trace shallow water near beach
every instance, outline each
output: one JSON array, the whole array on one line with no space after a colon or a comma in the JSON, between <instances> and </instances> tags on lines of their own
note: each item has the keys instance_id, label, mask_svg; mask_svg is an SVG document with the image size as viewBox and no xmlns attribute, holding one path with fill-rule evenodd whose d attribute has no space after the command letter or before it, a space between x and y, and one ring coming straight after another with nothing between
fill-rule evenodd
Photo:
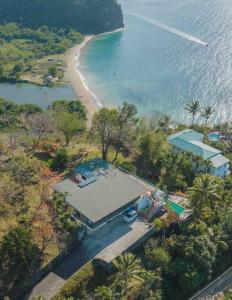
<instances>
[{"instance_id":1,"label":"shallow water near beach","mask_svg":"<svg viewBox=\"0 0 232 300\"><path fill-rule=\"evenodd\" d=\"M125 0L120 0L124 13L125 31L99 36L87 46L80 57L81 71L85 77L90 88L105 105L112 106L119 106L125 101L136 104L140 114L150 114L154 112L172 115L177 121L182 121L188 118L184 109L187 102L196 98L204 105L211 105L216 109L212 121L227 121L232 119L232 21L232 6L229 0Z\"/></svg>"}]
</instances>

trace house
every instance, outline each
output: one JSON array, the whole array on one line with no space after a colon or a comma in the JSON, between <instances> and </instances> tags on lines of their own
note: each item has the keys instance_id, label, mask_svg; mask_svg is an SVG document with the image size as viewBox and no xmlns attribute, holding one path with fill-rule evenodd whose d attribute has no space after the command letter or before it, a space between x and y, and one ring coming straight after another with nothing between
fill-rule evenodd
<instances>
[{"instance_id":1,"label":"house","mask_svg":"<svg viewBox=\"0 0 232 300\"><path fill-rule=\"evenodd\" d=\"M169 144L173 147L174 151L181 152L191 153L194 157L198 157L205 161L205 164L201 162L197 162L197 160L193 161L193 165L196 172L206 172L219 177L224 177L230 174L229 168L229 164L230 160L222 155L222 151L219 150L205 144L203 142L204 135L191 129L187 129L171 135L168 139Z\"/></svg>"},{"instance_id":2,"label":"house","mask_svg":"<svg viewBox=\"0 0 232 300\"><path fill-rule=\"evenodd\" d=\"M139 212L145 209L153 208L152 198L146 197L151 191L152 187L134 176L114 167L114 166L101 159L94 159L78 166L75 168L73 176L62 181L54 186L55 191L66 194L65 202L75 210L74 217L78 219L86 229L87 234L90 234L122 214L129 209L134 209Z\"/></svg>"}]
</instances>

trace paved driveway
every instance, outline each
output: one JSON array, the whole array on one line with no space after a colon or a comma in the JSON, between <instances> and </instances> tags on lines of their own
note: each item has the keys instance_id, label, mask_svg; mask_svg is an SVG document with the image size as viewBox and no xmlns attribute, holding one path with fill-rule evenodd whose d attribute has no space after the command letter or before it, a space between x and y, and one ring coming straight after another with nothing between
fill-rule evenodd
<instances>
[{"instance_id":1,"label":"paved driveway","mask_svg":"<svg viewBox=\"0 0 232 300\"><path fill-rule=\"evenodd\" d=\"M119 217L104 226L91 236L85 240L66 258L51 272L32 289L25 299L31 299L38 295L44 296L46 300L51 299L72 275L88 262L96 258L108 261L110 261L122 253L144 235L149 230L148 225L141 220L138 219L131 224L127 224L123 222L122 217Z\"/></svg>"}]
</instances>

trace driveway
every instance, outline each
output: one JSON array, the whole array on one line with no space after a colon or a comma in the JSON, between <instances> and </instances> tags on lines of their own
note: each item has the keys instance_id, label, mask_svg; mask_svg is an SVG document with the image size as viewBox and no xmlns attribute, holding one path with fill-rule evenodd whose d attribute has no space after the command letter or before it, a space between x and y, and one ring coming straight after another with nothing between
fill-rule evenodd
<instances>
[{"instance_id":1,"label":"driveway","mask_svg":"<svg viewBox=\"0 0 232 300\"><path fill-rule=\"evenodd\" d=\"M41 295L47 300L54 296L70 277L88 262L96 258L109 262L119 255L141 238L149 229L149 225L139 219L130 224L125 223L120 216L111 222L105 225L92 235L86 239L66 258L51 272L34 287L26 297L25 299L31 299L36 296Z\"/></svg>"}]
</instances>

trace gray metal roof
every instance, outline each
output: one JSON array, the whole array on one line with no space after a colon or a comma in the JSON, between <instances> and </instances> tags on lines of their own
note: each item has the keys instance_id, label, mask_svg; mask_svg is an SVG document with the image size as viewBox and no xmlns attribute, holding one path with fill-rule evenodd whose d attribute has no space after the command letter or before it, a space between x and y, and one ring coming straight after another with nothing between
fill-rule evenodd
<instances>
[{"instance_id":1,"label":"gray metal roof","mask_svg":"<svg viewBox=\"0 0 232 300\"><path fill-rule=\"evenodd\" d=\"M134 178L129 176L122 172L117 169L114 169L107 172L105 176L101 176L98 180L94 182L89 185L82 188L77 187L76 191L66 197L66 202L94 223L95 223L140 197L143 194L148 190L144 185Z\"/></svg>"},{"instance_id":2,"label":"gray metal roof","mask_svg":"<svg viewBox=\"0 0 232 300\"><path fill-rule=\"evenodd\" d=\"M80 189L77 184L73 181L69 179L66 179L62 181L57 184L53 187L54 190L60 193L61 193L65 194L63 193L71 194L79 190Z\"/></svg>"},{"instance_id":3,"label":"gray metal roof","mask_svg":"<svg viewBox=\"0 0 232 300\"><path fill-rule=\"evenodd\" d=\"M220 154L217 155L211 158L210 159L213 166L213 167L217 168L226 164L230 161L230 160L224 156Z\"/></svg>"}]
</instances>

